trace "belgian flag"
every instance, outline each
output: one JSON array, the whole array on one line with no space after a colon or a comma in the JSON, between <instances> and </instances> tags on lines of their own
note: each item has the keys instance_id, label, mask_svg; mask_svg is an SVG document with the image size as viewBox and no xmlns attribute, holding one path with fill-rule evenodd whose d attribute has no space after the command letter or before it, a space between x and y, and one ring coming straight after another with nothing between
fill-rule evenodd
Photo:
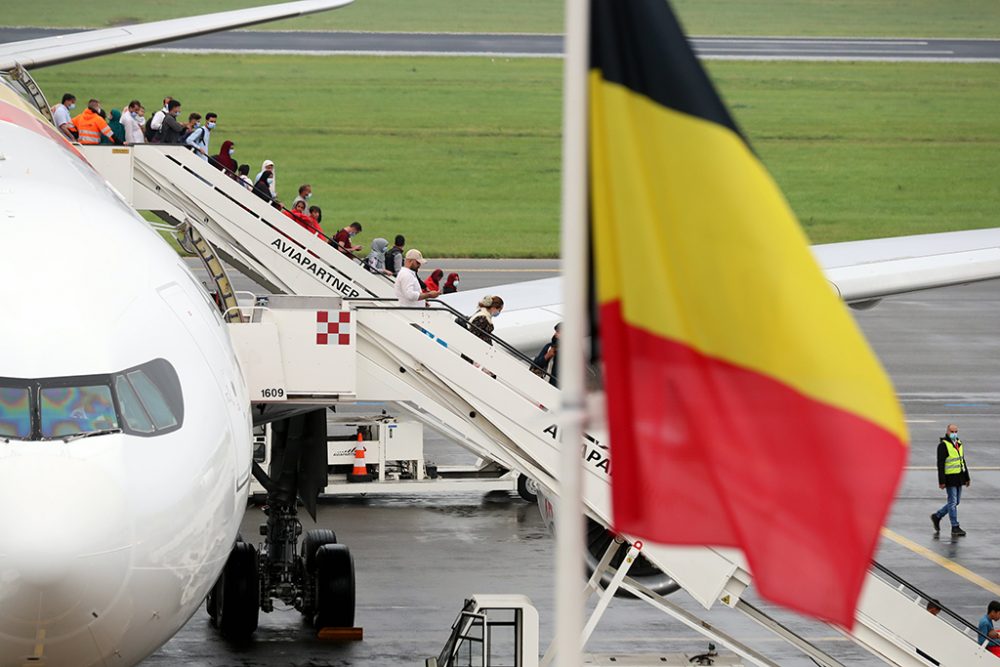
<instances>
[{"instance_id":1,"label":"belgian flag","mask_svg":"<svg viewBox=\"0 0 1000 667\"><path fill-rule=\"evenodd\" d=\"M761 596L795 610L851 628L862 583L906 460L908 435L892 386L851 317L813 259L807 241L785 199L730 116L664 0L593 0L591 4L591 61L589 73L591 228L595 285L610 432L614 523L622 532L665 544L730 546L743 549Z\"/></svg>"}]
</instances>

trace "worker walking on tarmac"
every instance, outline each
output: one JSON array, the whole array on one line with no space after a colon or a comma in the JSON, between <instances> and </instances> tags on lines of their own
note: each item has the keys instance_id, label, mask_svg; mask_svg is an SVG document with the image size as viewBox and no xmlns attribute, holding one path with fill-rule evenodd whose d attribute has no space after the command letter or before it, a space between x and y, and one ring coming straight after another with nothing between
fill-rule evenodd
<instances>
[{"instance_id":1,"label":"worker walking on tarmac","mask_svg":"<svg viewBox=\"0 0 1000 667\"><path fill-rule=\"evenodd\" d=\"M958 436L958 427L954 424L949 424L945 435L940 440L937 450L937 464L939 488L946 490L947 496L947 503L941 508L930 516L936 534L940 532L940 521L947 514L950 520L952 536L957 537L965 536L966 532L960 527L957 510L961 498L962 488L970 486L970 477L965 459L964 448Z\"/></svg>"},{"instance_id":2,"label":"worker walking on tarmac","mask_svg":"<svg viewBox=\"0 0 1000 667\"><path fill-rule=\"evenodd\" d=\"M113 143L116 143L114 136L107 122L100 115L101 108L99 100L91 98L86 109L72 120L79 136L79 143L84 144L96 145L100 143L100 139L102 134Z\"/></svg>"}]
</instances>

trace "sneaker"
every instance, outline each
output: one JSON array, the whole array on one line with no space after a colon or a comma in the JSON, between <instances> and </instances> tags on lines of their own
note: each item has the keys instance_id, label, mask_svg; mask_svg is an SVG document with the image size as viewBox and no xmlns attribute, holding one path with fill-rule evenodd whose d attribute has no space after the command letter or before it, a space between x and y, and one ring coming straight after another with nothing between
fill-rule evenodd
<instances>
[{"instance_id":1,"label":"sneaker","mask_svg":"<svg viewBox=\"0 0 1000 667\"><path fill-rule=\"evenodd\" d=\"M951 532L952 536L957 536L959 537L967 535L966 531L964 531L961 527L956 525L957 526L953 526Z\"/></svg>"},{"instance_id":2,"label":"sneaker","mask_svg":"<svg viewBox=\"0 0 1000 667\"><path fill-rule=\"evenodd\" d=\"M940 533L940 523L941 519L936 513L929 515L933 525L935 534Z\"/></svg>"}]
</instances>

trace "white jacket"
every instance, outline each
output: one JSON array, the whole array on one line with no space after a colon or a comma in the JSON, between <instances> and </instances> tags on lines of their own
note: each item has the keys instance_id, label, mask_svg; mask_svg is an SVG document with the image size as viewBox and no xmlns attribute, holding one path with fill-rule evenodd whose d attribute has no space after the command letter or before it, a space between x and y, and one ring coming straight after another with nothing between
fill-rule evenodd
<instances>
[{"instance_id":1,"label":"white jacket","mask_svg":"<svg viewBox=\"0 0 1000 667\"><path fill-rule=\"evenodd\" d=\"M125 130L125 142L128 144L140 144L145 142L145 138L143 132L143 128L145 124L145 119L142 115L137 118L133 118L131 113L126 106L122 111L121 122Z\"/></svg>"}]
</instances>

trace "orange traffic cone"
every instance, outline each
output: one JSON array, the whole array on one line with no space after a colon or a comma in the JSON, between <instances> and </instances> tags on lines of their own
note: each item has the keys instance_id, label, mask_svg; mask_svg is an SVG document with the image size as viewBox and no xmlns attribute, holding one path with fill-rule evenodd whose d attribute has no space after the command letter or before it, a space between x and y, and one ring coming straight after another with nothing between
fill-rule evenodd
<instances>
[{"instance_id":1,"label":"orange traffic cone","mask_svg":"<svg viewBox=\"0 0 1000 667\"><path fill-rule=\"evenodd\" d=\"M359 445L355 447L355 453L353 470L348 476L348 482L367 482L371 481L371 475L368 473L365 458L366 449L360 444L363 440L363 435L359 432L357 436Z\"/></svg>"}]
</instances>

